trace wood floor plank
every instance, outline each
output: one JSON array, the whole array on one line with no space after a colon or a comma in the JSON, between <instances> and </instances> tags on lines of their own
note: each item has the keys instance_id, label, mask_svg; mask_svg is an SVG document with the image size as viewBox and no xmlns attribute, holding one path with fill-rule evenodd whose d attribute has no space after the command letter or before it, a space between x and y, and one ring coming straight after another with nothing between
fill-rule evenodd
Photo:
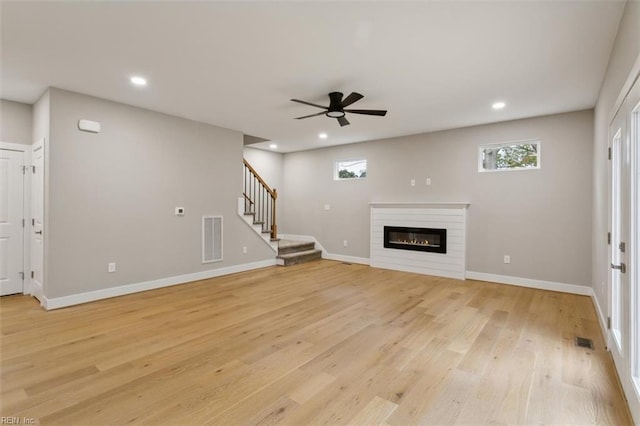
<instances>
[{"instance_id":1,"label":"wood floor plank","mask_svg":"<svg viewBox=\"0 0 640 426\"><path fill-rule=\"evenodd\" d=\"M135 424L161 425L188 424L339 424L598 424L629 425L632 421L603 340L593 304L588 297L474 281L466 281L412 274L324 260L285 268L271 267L47 312L33 299L22 295L0 298L0 415L33 418L38 424L88 425ZM578 348L573 343L576 335L593 339L595 349Z\"/></svg>"}]
</instances>

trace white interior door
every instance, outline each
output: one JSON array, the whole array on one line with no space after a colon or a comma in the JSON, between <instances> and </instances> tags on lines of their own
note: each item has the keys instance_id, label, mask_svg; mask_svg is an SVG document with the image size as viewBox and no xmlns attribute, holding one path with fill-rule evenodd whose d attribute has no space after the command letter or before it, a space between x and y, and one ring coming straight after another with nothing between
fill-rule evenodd
<instances>
[{"instance_id":1,"label":"white interior door","mask_svg":"<svg viewBox=\"0 0 640 426\"><path fill-rule=\"evenodd\" d=\"M638 265L640 261L638 228L640 224L638 203L640 199L639 187L640 137L640 83L636 82L610 125L611 171L611 193L610 197L611 217L610 273L609 282L609 314L611 319L609 345L617 371L635 421L640 423L640 291Z\"/></svg>"},{"instance_id":2,"label":"white interior door","mask_svg":"<svg viewBox=\"0 0 640 426\"><path fill-rule=\"evenodd\" d=\"M31 186L32 201L31 206L32 218L31 225L31 272L30 276L31 282L31 292L42 302L43 290L44 256L44 140L40 140L32 146L32 165L33 163Z\"/></svg>"},{"instance_id":3,"label":"white interior door","mask_svg":"<svg viewBox=\"0 0 640 426\"><path fill-rule=\"evenodd\" d=\"M0 296L23 292L24 264L24 230L23 226L24 214L24 177L22 168L24 164L24 152L0 149Z\"/></svg>"}]
</instances>

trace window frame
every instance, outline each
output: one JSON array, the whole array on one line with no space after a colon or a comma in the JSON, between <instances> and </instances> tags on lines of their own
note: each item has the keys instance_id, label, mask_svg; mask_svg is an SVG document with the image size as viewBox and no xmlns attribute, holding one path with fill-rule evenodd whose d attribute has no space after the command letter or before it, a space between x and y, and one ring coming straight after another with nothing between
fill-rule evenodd
<instances>
[{"instance_id":1,"label":"window frame","mask_svg":"<svg viewBox=\"0 0 640 426\"><path fill-rule=\"evenodd\" d=\"M478 173L485 173L499 172L512 171L522 171L537 170L541 169L541 161L542 143L540 138L535 138L531 139L519 140L494 143L488 143L479 145L478 150L478 155L477 159L478 163ZM507 168L485 169L483 165L483 153L486 148L497 148L518 145L526 145L529 144L537 144L537 155L536 153L537 162L535 167L519 167Z\"/></svg>"},{"instance_id":2,"label":"window frame","mask_svg":"<svg viewBox=\"0 0 640 426\"><path fill-rule=\"evenodd\" d=\"M353 181L366 179L368 174L368 161L365 157L355 157L353 158L335 160L334 162L333 181ZM365 171L367 174L363 177L355 176L357 177L343 178L339 178L339 169L340 171L339 165L340 163L351 162L356 162L358 161L364 161L365 165Z\"/></svg>"}]
</instances>

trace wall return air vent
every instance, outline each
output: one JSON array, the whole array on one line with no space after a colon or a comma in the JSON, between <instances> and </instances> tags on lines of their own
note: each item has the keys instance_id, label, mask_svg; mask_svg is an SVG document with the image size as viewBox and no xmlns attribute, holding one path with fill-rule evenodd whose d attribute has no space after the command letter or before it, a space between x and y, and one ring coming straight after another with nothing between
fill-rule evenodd
<instances>
[{"instance_id":1,"label":"wall return air vent","mask_svg":"<svg viewBox=\"0 0 640 426\"><path fill-rule=\"evenodd\" d=\"M222 251L223 216L203 216L202 223L202 263L209 263L223 260Z\"/></svg>"}]
</instances>

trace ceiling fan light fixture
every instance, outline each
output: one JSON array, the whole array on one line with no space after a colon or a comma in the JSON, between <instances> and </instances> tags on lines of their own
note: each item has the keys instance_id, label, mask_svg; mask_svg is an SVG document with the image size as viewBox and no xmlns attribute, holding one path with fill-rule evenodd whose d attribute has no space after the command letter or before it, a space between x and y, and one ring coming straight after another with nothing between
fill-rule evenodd
<instances>
[{"instance_id":1,"label":"ceiling fan light fixture","mask_svg":"<svg viewBox=\"0 0 640 426\"><path fill-rule=\"evenodd\" d=\"M326 116L333 118L338 118L346 116L344 111L328 111L326 114Z\"/></svg>"}]
</instances>

